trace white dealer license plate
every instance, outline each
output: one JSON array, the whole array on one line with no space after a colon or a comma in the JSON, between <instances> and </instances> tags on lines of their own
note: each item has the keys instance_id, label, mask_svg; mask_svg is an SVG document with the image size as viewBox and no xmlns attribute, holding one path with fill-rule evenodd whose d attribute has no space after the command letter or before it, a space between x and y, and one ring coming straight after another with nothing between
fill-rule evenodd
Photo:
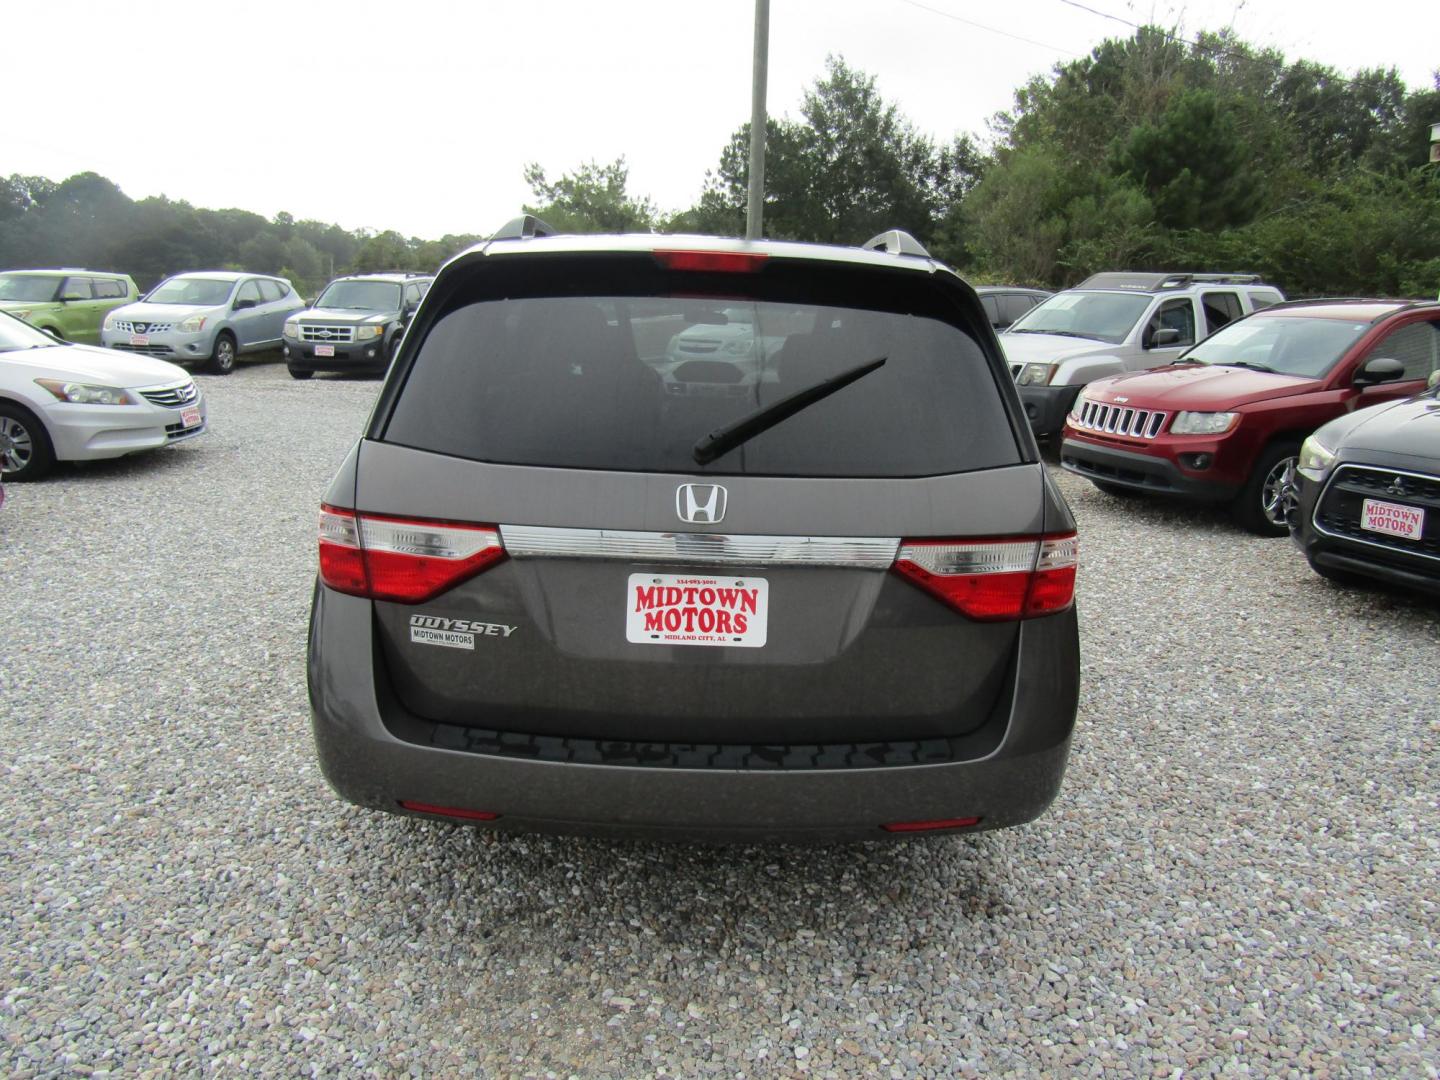
<instances>
[{"instance_id":1,"label":"white dealer license plate","mask_svg":"<svg viewBox=\"0 0 1440 1080\"><path fill-rule=\"evenodd\" d=\"M197 426L201 423L201 414L198 407L187 407L182 409L181 414L181 420L184 428L188 429Z\"/></svg>"},{"instance_id":2,"label":"white dealer license plate","mask_svg":"<svg viewBox=\"0 0 1440 1080\"><path fill-rule=\"evenodd\" d=\"M142 335L132 335L130 339L130 344L137 347L144 346L148 346L150 342L148 336Z\"/></svg>"},{"instance_id":3,"label":"white dealer license plate","mask_svg":"<svg viewBox=\"0 0 1440 1080\"><path fill-rule=\"evenodd\" d=\"M315 355L318 357L333 357L335 354L334 345L319 344L315 346Z\"/></svg>"},{"instance_id":4,"label":"white dealer license plate","mask_svg":"<svg viewBox=\"0 0 1440 1080\"><path fill-rule=\"evenodd\" d=\"M768 580L756 577L719 577L700 575L633 574L628 577L626 608L627 642L641 644L746 647L757 648L766 645L768 617Z\"/></svg>"},{"instance_id":5,"label":"white dealer license plate","mask_svg":"<svg viewBox=\"0 0 1440 1080\"><path fill-rule=\"evenodd\" d=\"M1366 530L1391 536L1415 540L1422 539L1425 513L1423 509L1377 500L1365 499L1362 506L1361 526Z\"/></svg>"}]
</instances>

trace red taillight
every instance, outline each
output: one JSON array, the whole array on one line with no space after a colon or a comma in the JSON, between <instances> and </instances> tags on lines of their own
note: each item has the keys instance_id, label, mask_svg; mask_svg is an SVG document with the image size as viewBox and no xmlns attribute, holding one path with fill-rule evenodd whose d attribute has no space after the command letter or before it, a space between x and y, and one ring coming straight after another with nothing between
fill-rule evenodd
<instances>
[{"instance_id":1,"label":"red taillight","mask_svg":"<svg viewBox=\"0 0 1440 1080\"><path fill-rule=\"evenodd\" d=\"M751 273L760 271L769 257L765 254L737 252L676 250L664 250L653 253L659 264L669 270L732 273Z\"/></svg>"},{"instance_id":2,"label":"red taillight","mask_svg":"<svg viewBox=\"0 0 1440 1080\"><path fill-rule=\"evenodd\" d=\"M474 576L504 558L505 552L497 529L493 526L410 519L362 513L322 505L319 526L319 557L321 578L327 586L343 593L410 604L423 602Z\"/></svg>"},{"instance_id":3,"label":"red taillight","mask_svg":"<svg viewBox=\"0 0 1440 1080\"><path fill-rule=\"evenodd\" d=\"M1039 538L982 540L907 540L901 544L893 569L912 582L970 618L980 621L1005 621L1044 615L1064 610L1073 603L1078 547L1076 536L1072 533Z\"/></svg>"},{"instance_id":4,"label":"red taillight","mask_svg":"<svg viewBox=\"0 0 1440 1080\"><path fill-rule=\"evenodd\" d=\"M968 828L976 825L982 820L978 817L959 818L906 822L889 823L881 826L885 831L897 833L908 832L917 832L949 829Z\"/></svg>"},{"instance_id":5,"label":"red taillight","mask_svg":"<svg viewBox=\"0 0 1440 1080\"><path fill-rule=\"evenodd\" d=\"M430 814L468 820L489 821L496 820L501 816L497 813L463 808L445 807L407 800L400 800L399 805L403 808L414 812Z\"/></svg>"}]
</instances>

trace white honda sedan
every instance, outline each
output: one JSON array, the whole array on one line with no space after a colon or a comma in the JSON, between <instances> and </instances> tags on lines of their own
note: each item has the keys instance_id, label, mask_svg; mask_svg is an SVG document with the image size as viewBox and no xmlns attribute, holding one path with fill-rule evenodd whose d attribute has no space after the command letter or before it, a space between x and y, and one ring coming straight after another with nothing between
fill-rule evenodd
<instances>
[{"instance_id":1,"label":"white honda sedan","mask_svg":"<svg viewBox=\"0 0 1440 1080\"><path fill-rule=\"evenodd\" d=\"M48 473L57 460L88 460L117 457L195 437L206 430L206 402L186 370L153 358L63 342L13 317L0 313L0 471L7 481L35 480Z\"/></svg>"}]
</instances>

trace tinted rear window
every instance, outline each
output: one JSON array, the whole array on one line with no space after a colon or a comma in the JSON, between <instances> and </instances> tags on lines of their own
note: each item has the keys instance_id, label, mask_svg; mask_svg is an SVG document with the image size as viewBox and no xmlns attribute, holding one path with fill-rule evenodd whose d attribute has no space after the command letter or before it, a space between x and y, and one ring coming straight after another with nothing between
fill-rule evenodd
<instances>
[{"instance_id":1,"label":"tinted rear window","mask_svg":"<svg viewBox=\"0 0 1440 1080\"><path fill-rule=\"evenodd\" d=\"M1021 456L993 374L974 338L943 318L854 308L739 299L635 296L566 296L477 301L452 309L430 327L386 426L385 440L448 455L493 463L628 471L812 476L899 477L944 474L1016 464ZM785 397L882 356L886 364L701 467L691 454L698 439Z\"/></svg>"}]
</instances>

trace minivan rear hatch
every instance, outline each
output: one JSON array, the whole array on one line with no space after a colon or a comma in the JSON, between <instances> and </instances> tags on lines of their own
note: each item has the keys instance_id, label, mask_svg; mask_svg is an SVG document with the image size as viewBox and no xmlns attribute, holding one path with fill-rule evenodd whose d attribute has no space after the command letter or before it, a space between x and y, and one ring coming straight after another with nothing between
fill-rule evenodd
<instances>
[{"instance_id":1,"label":"minivan rear hatch","mask_svg":"<svg viewBox=\"0 0 1440 1080\"><path fill-rule=\"evenodd\" d=\"M1044 482L991 334L968 287L926 261L789 258L688 262L663 253L553 251L537 240L517 254L475 255L442 271L388 380L357 461L355 509L381 544L423 535L491 545L480 569L373 604L380 660L397 708L423 722L502 733L673 744L823 744L947 738L973 731L1006 707L1020 625L1013 614L976 606L968 616L924 586L933 540L949 541L980 577L1032 571L1046 526Z\"/></svg>"}]
</instances>

